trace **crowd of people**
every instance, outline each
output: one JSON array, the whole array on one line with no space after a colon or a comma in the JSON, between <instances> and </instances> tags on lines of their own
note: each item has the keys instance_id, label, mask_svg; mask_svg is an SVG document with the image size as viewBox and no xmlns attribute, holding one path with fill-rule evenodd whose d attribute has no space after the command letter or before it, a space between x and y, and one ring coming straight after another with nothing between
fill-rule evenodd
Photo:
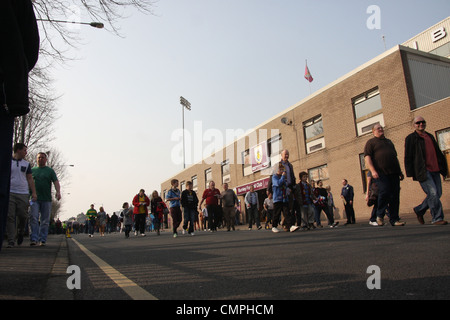
<instances>
[{"instance_id":1,"label":"crowd of people","mask_svg":"<svg viewBox=\"0 0 450 320\"><path fill-rule=\"evenodd\" d=\"M154 231L159 235L162 228L169 228L168 218L170 214L173 237L177 237L181 222L183 233L194 235L195 230L208 230L215 233L219 227L228 231L235 230L237 216L240 212L240 203L234 191L224 182L222 191L216 188L214 181L210 181L208 187L199 198L193 188L192 182L186 182L186 190L180 191L178 179L173 179L165 201L161 197L155 190L149 199L142 188L134 197L131 206L125 201L119 217L115 213L110 217L101 206L98 213L93 204L86 214L86 223L75 229L84 230L92 237L96 231L102 236L111 231L123 231L127 239L133 229L136 235L145 236L146 231ZM335 202L329 186L324 187L321 180L316 181L310 180L307 172L300 171L298 184L292 165L289 161L289 150L282 150L281 161L275 165L267 190L267 196L261 205L257 192L251 186L244 199L249 231L255 226L257 230L262 229L261 220L265 221L265 228L277 233L282 231L294 232L299 229L308 230L322 227L321 213L324 212L330 228L338 227L339 222L334 219ZM7 229L8 248L22 244L27 223L30 228L30 246L44 246L49 232L52 197L51 188L53 184L57 201L61 199L60 186L54 170L46 165L47 155L41 152L37 157L37 166L32 168L25 158L28 148L23 144L19 143L14 146L14 153L11 165L11 183ZM366 142L364 154L368 172L367 204L373 208L369 223L375 226L385 225L385 215L392 226L405 226L399 216L400 181L404 179L394 144L384 136L384 129L379 123L372 128L373 137ZM442 187L440 175L446 176L448 172L447 162L434 137L425 131L426 121L421 117L416 117L413 122L415 129L405 140L405 161L406 175L419 182L427 197L413 209L420 224L424 224L424 214L430 208L431 223L435 225L446 225L441 201ZM353 208L354 190L347 180L343 178L340 196L344 204L347 220L345 224L355 224L355 213Z\"/></svg>"},{"instance_id":2,"label":"crowd of people","mask_svg":"<svg viewBox=\"0 0 450 320\"><path fill-rule=\"evenodd\" d=\"M59 182L53 169L46 166L47 155L42 152L38 154L36 167L32 168L25 158L27 146L17 143L12 151L12 140L15 117L25 115L29 112L28 75L35 65L39 55L39 35L36 20L31 2L1 1L0 20L3 26L0 38L10 46L1 57L0 80L3 89L0 93L0 144L2 152L0 159L0 250L2 246L5 228L9 248L22 243L27 223L30 227L30 246L45 246L49 231L52 200L51 188L53 183L56 192L55 196L58 202L61 198ZM213 233L221 224L228 230L233 230L238 199L225 183L223 193L215 188L214 182L210 182L209 188L204 191L200 201L190 185L182 193L178 188L178 181L172 180L172 187L168 193L168 208L159 196L148 198L142 190L133 200L132 212L128 203L124 203L121 217L127 237L133 226L136 233L144 235L149 206L158 231L165 215L170 213L173 223L173 236L177 237L177 229L183 220L183 230L193 235L195 224L199 217L208 223L208 227ZM287 231L294 232L300 228L307 229L321 226L320 215L323 210L331 227L337 227L333 214L334 203L330 191L323 188L322 181L308 181L308 173L300 172L298 184L291 164L288 151L284 149L280 163L276 165L269 183L269 194L263 205L266 222L266 227L277 233L279 224ZM414 131L405 138L405 163L406 175L419 183L426 195L425 199L413 209L420 224L424 224L424 214L430 209L432 225L446 225L441 201L442 187L440 175L447 176L448 172L447 162L434 137L426 131L426 120L419 116L413 119ZM370 173L367 200L373 207L370 223L379 226L384 225L386 215L391 226L405 226L399 216L400 181L404 179L393 142L385 137L383 127L378 123L372 130L374 137L367 142L364 151L365 160ZM262 228L259 215L261 208L255 191L250 190L245 199L250 230L255 225L258 230ZM103 209L94 213L95 209L89 211L88 232L92 237L94 227L98 228L101 235L105 234L108 218ZM353 189L344 178L341 196L344 202L348 225L356 222L353 207ZM10 151L15 153L10 163Z\"/></svg>"},{"instance_id":3,"label":"crowd of people","mask_svg":"<svg viewBox=\"0 0 450 320\"><path fill-rule=\"evenodd\" d=\"M321 215L323 210L330 228L338 227L339 222L333 217L336 207L330 186L324 187L321 180L310 180L307 172L300 172L298 184L292 165L289 161L289 150L282 150L281 161L274 166L267 191L267 196L261 206L257 192L252 185L244 198L249 231L255 226L257 230L262 229L261 220L265 221L265 228L275 233L280 232L280 226L284 231L293 232L299 229L306 230L322 228ZM167 206L155 190L150 201L145 195L143 189L134 199L133 219L136 231L143 233L140 215L147 215L147 206L151 203L151 212L160 212L153 218L162 222L163 213L171 213L173 237L177 237L179 225L183 222L182 231L194 235L194 228L200 224L213 233L221 226L228 231L235 230L236 214L240 212L240 203L234 191L224 182L222 192L216 188L215 181L211 181L199 200L191 182L187 182L185 191L178 190L179 182L176 178L171 183L171 187L166 196ZM366 196L367 205L373 208L369 223L375 226L385 225L385 215L391 225L396 227L405 225L399 216L400 181L404 179L394 144L384 136L384 128L379 124L375 124L372 129L373 137L367 141L364 150L365 159L368 169L368 184ZM424 224L423 216L429 208L432 218L432 225L446 225L440 198L442 194L441 174L446 177L448 170L447 163L433 136L425 131L426 121L421 117L416 117L413 122L414 130L405 140L405 166L407 176L419 182L426 196L422 203L414 208L419 223ZM355 224L355 214L353 206L354 188L343 178L340 196L344 205L347 220L344 225Z\"/></svg>"}]
</instances>

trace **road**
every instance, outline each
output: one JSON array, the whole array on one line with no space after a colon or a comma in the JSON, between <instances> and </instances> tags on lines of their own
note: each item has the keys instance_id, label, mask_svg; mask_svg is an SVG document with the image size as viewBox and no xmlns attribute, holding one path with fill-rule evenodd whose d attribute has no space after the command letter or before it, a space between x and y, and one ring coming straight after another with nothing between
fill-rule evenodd
<instances>
[{"instance_id":1,"label":"road","mask_svg":"<svg viewBox=\"0 0 450 320\"><path fill-rule=\"evenodd\" d=\"M292 300L389 299L402 300L407 299L430 300L450 298L450 225L443 226L421 225L411 222L404 227L376 227L360 224L330 229L326 227L310 231L282 232L276 234L266 230L250 231L244 229L232 232L220 231L213 233L200 231L194 236L180 234L178 238L173 238L170 232L164 232L159 236L149 232L145 238L132 236L128 239L118 233L90 238L85 234L75 235L67 240L70 265L79 266L81 289L74 290L76 300L127 300L131 299L186 300ZM379 288L368 289L368 283Z\"/></svg>"}]
</instances>

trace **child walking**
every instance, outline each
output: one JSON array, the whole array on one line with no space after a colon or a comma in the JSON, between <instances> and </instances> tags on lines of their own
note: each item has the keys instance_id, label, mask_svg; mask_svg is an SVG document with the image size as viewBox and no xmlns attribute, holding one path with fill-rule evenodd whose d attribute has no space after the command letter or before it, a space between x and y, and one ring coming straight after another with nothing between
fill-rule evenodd
<instances>
[{"instance_id":1,"label":"child walking","mask_svg":"<svg viewBox=\"0 0 450 320\"><path fill-rule=\"evenodd\" d=\"M129 208L129 206L128 202L125 202L122 207L123 209L121 213L122 218L123 216L123 221L125 232L125 237L129 239L129 235L132 228L132 222L133 224L132 217L133 213L132 209Z\"/></svg>"}]
</instances>

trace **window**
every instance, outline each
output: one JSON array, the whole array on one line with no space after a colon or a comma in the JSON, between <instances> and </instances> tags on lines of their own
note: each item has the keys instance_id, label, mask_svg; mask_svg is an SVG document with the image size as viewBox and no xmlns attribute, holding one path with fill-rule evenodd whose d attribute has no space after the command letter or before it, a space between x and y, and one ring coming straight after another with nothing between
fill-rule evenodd
<instances>
[{"instance_id":1,"label":"window","mask_svg":"<svg viewBox=\"0 0 450 320\"><path fill-rule=\"evenodd\" d=\"M210 168L205 170L205 188L206 190L209 186L209 182L213 180L212 177L212 169Z\"/></svg>"},{"instance_id":2,"label":"window","mask_svg":"<svg viewBox=\"0 0 450 320\"><path fill-rule=\"evenodd\" d=\"M228 159L224 161L223 161L221 165L222 177L222 184L227 183L231 181L231 177L230 164Z\"/></svg>"},{"instance_id":3,"label":"window","mask_svg":"<svg viewBox=\"0 0 450 320\"><path fill-rule=\"evenodd\" d=\"M185 181L182 181L180 184L180 190L183 191L186 189L186 185Z\"/></svg>"},{"instance_id":4,"label":"window","mask_svg":"<svg viewBox=\"0 0 450 320\"><path fill-rule=\"evenodd\" d=\"M197 175L196 175L191 178L193 185L193 191L197 192L198 190L197 179Z\"/></svg>"},{"instance_id":5,"label":"window","mask_svg":"<svg viewBox=\"0 0 450 320\"><path fill-rule=\"evenodd\" d=\"M278 135L268 140L268 145L270 157L270 163L273 165L277 163L281 160L281 153L283 149L282 142L281 134L278 134Z\"/></svg>"},{"instance_id":6,"label":"window","mask_svg":"<svg viewBox=\"0 0 450 320\"><path fill-rule=\"evenodd\" d=\"M450 63L444 61L431 59L413 54L408 54L407 57L410 74L410 79L412 87L412 91L415 102L411 107L412 110L435 102L450 96L450 86L448 85L450 81Z\"/></svg>"},{"instance_id":7,"label":"window","mask_svg":"<svg viewBox=\"0 0 450 320\"><path fill-rule=\"evenodd\" d=\"M242 157L243 169L243 176L247 176L252 174L252 165L251 161L250 152L251 151L247 150L241 153Z\"/></svg>"},{"instance_id":8,"label":"window","mask_svg":"<svg viewBox=\"0 0 450 320\"><path fill-rule=\"evenodd\" d=\"M310 182L312 180L318 181L316 180L325 180L329 179L329 174L328 170L327 165L323 165L321 166L309 169L308 172Z\"/></svg>"},{"instance_id":9,"label":"window","mask_svg":"<svg viewBox=\"0 0 450 320\"><path fill-rule=\"evenodd\" d=\"M325 143L322 117L323 116L319 115L304 122L303 123L304 135L305 139L306 149L306 153L308 154L325 148Z\"/></svg>"},{"instance_id":10,"label":"window","mask_svg":"<svg viewBox=\"0 0 450 320\"><path fill-rule=\"evenodd\" d=\"M448 129L441 130L437 132L437 140L440 148L443 152L447 161L448 168L447 179L449 179L450 177L450 128L446 128Z\"/></svg>"},{"instance_id":11,"label":"window","mask_svg":"<svg viewBox=\"0 0 450 320\"><path fill-rule=\"evenodd\" d=\"M355 117L357 133L358 136L364 135L371 132L372 127L377 123L384 127L384 119L382 111L382 107L380 94L378 88L375 88L363 94L352 99L353 108Z\"/></svg>"},{"instance_id":12,"label":"window","mask_svg":"<svg viewBox=\"0 0 450 320\"><path fill-rule=\"evenodd\" d=\"M359 156L361 171L362 181L363 185L363 189L366 194L367 190L367 185L368 185L367 181L368 177L367 175L369 171L369 170L366 166L365 160L364 153L360 153Z\"/></svg>"}]
</instances>

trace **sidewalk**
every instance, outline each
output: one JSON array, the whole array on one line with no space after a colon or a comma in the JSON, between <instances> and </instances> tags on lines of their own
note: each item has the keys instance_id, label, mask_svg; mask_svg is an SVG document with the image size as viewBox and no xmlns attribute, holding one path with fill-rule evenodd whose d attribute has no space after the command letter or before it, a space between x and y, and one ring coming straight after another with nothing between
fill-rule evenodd
<instances>
[{"instance_id":1,"label":"sidewalk","mask_svg":"<svg viewBox=\"0 0 450 320\"><path fill-rule=\"evenodd\" d=\"M27 237L21 246L16 246L13 248L7 248L3 246L0 252L0 300L73 300L73 293L67 289L66 280L70 275L66 273L69 261L65 235L49 235L47 241L46 246L41 247L39 246L30 247Z\"/></svg>"}]
</instances>

